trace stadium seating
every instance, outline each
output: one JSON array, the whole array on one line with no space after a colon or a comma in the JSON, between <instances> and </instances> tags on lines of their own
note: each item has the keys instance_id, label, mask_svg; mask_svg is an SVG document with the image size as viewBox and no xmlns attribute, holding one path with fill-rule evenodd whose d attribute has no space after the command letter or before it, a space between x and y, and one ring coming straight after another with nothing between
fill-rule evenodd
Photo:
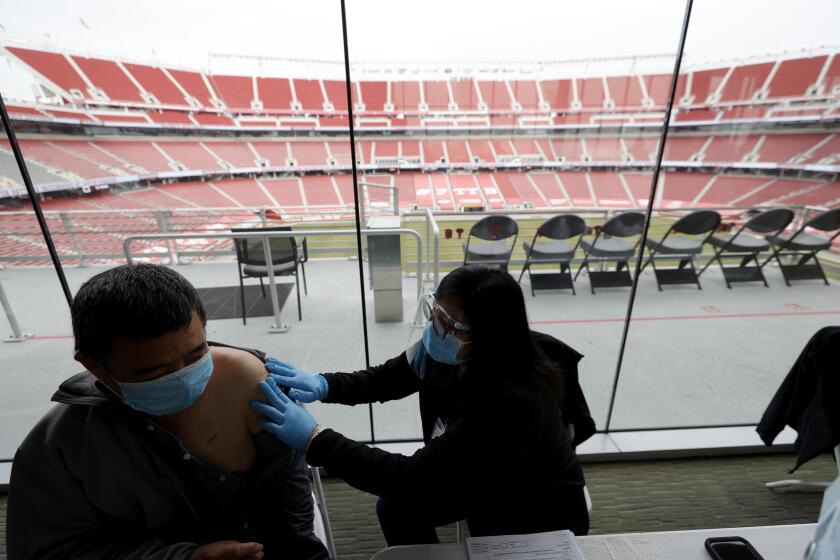
<instances>
[{"instance_id":1,"label":"stadium seating","mask_svg":"<svg viewBox=\"0 0 840 560\"><path fill-rule=\"evenodd\" d=\"M346 91L342 81L330 80L215 75L14 47L6 49L73 100L108 101L131 104L163 105L210 109L223 107L234 110L296 111L320 113L346 110ZM376 113L464 112L487 111L494 113L553 111L568 112L577 104L585 110L632 110L661 108L666 102L670 76L666 74L634 75L630 74L567 79L519 80L475 80L467 78L419 81L361 81L353 88L355 103L367 112ZM683 72L678 85L678 97L684 104L733 103L827 95L840 83L840 58L819 55Z\"/></svg>"},{"instance_id":2,"label":"stadium seating","mask_svg":"<svg viewBox=\"0 0 840 560\"><path fill-rule=\"evenodd\" d=\"M251 77L237 76L214 75L209 77L210 82L222 101L228 108L242 110L250 110L254 101L253 94L253 81Z\"/></svg>"},{"instance_id":3,"label":"stadium seating","mask_svg":"<svg viewBox=\"0 0 840 560\"><path fill-rule=\"evenodd\" d=\"M768 88L768 98L796 97L806 96L810 88L816 84L820 73L826 62L827 55L781 61Z\"/></svg>"},{"instance_id":4,"label":"stadium seating","mask_svg":"<svg viewBox=\"0 0 840 560\"><path fill-rule=\"evenodd\" d=\"M221 75L6 46L6 50L32 70L33 80L64 98L64 105L13 103L8 109L15 121L56 121L49 133L28 129L19 138L36 185L68 183L65 191L47 196L44 210L102 210L102 214L85 223L84 250L118 247L119 236L110 238L96 229L110 218L119 231L150 231L159 227L151 213L139 218L135 211L211 209L203 219L208 227L250 216L261 207L291 215L351 214L354 200L347 115L347 90L345 81L292 76ZM350 85L357 128L356 153L361 179L396 185L402 210L416 207L458 211L474 207L494 208L579 209L593 208L644 209L651 194L651 170L671 81L670 74L620 74L538 79L447 76L436 78L356 81ZM840 161L840 137L832 128L840 82L840 57L827 53L685 69L678 81L674 121L666 146L654 207L681 209L799 205L840 206L840 185L825 170L835 173ZM0 139L0 190L20 184L8 144ZM366 202L370 208L390 208L390 193L371 187ZM2 243L5 254L28 254L15 240ZM773 169L777 164L803 174L793 178ZM62 251L72 251L72 239L64 233L60 241ZM0 199L0 210L15 205L14 199ZM172 183L173 171L187 177ZM110 189L95 190L99 183L112 184Z\"/></svg>"},{"instance_id":5,"label":"stadium seating","mask_svg":"<svg viewBox=\"0 0 840 560\"><path fill-rule=\"evenodd\" d=\"M114 61L76 56L71 56L72 60L91 83L95 84L96 89L102 91L109 100L133 103L142 103L146 102L142 97L140 92L119 64Z\"/></svg>"}]
</instances>

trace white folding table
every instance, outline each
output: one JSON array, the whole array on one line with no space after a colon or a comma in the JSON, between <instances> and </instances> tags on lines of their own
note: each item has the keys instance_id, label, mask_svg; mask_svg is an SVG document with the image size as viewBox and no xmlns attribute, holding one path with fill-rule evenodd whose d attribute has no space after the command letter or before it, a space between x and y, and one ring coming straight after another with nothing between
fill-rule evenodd
<instances>
[{"instance_id":1,"label":"white folding table","mask_svg":"<svg viewBox=\"0 0 840 560\"><path fill-rule=\"evenodd\" d=\"M669 560L711 560L704 546L704 540L710 537L740 536L748 540L765 560L799 560L803 558L804 552L814 536L816 524L768 526L643 533L646 537L654 537ZM378 552L371 560L467 560L465 543L451 544L419 545L391 547ZM625 534L603 535L579 537L582 545L588 541L617 539L641 533Z\"/></svg>"}]
</instances>

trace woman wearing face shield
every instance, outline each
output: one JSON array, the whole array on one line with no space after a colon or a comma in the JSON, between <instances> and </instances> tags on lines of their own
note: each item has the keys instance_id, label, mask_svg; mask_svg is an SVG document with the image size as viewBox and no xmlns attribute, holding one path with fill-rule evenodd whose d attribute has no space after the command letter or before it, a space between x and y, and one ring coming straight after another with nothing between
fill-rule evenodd
<instances>
[{"instance_id":1,"label":"woman wearing face shield","mask_svg":"<svg viewBox=\"0 0 840 560\"><path fill-rule=\"evenodd\" d=\"M353 373L328 373L311 376L275 359L268 360L269 379L260 385L268 404L255 402L251 405L264 416L263 429L305 454L309 464L323 467L356 488L379 496L377 512L388 546L438 542L435 527L466 519L472 536L526 533L568 529L579 535L588 533L589 523L583 489L584 477L561 417L563 374L548 365L529 328L521 288L507 272L481 266L466 266L449 273L423 307L427 321L420 341L398 356L381 365ZM411 456L389 453L349 439L322 425L291 399L351 405L397 400L418 392L425 445ZM276 385L291 387L288 398ZM581 356L563 344L577 359Z\"/></svg>"}]
</instances>

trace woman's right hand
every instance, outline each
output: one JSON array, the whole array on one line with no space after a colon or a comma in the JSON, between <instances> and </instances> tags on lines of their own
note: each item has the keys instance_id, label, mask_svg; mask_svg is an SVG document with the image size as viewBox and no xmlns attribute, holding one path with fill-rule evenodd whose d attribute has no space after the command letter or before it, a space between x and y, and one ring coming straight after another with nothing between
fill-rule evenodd
<instances>
[{"instance_id":1,"label":"woman's right hand","mask_svg":"<svg viewBox=\"0 0 840 560\"><path fill-rule=\"evenodd\" d=\"M289 397L300 402L309 403L325 399L327 397L329 388L326 379L321 375L312 376L297 369L291 364L269 357L266 361L266 369L277 384L290 388Z\"/></svg>"}]
</instances>

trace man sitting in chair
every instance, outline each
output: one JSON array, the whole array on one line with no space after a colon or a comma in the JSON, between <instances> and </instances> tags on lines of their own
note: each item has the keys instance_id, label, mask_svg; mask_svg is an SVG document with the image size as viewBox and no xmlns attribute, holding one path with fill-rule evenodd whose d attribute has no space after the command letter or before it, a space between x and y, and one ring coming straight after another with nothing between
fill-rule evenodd
<instances>
[{"instance_id":1,"label":"man sitting in chair","mask_svg":"<svg viewBox=\"0 0 840 560\"><path fill-rule=\"evenodd\" d=\"M261 430L258 415L250 410L250 401L261 396L257 383L266 377L263 354L206 342L204 310L193 286L179 274L163 266L142 264L121 266L96 275L82 286L71 305L76 359L88 369L63 382L52 398L58 403L32 430L15 455L9 491L7 544L9 557L15 560L73 558L228 560L270 558L326 559L329 554L313 532L313 508L306 464L300 455Z\"/></svg>"}]
</instances>

